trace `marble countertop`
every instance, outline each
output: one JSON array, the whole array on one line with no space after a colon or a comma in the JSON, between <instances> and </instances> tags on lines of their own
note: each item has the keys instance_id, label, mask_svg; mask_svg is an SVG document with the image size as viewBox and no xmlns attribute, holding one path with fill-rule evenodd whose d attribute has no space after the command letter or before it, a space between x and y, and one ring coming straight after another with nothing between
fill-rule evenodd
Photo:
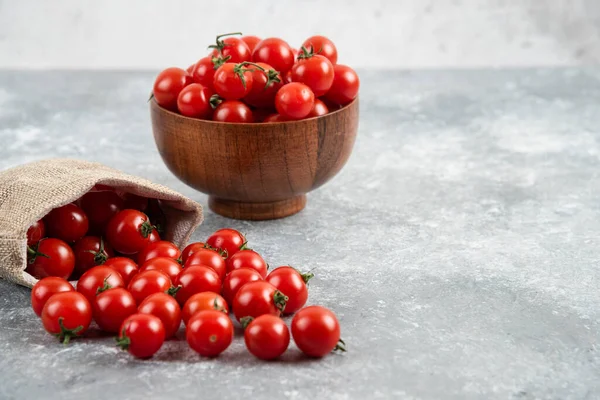
<instances>
[{"instance_id":1,"label":"marble countertop","mask_svg":"<svg viewBox=\"0 0 600 400\"><path fill-rule=\"evenodd\" d=\"M201 359L181 341L169 341L151 361L139 361L116 349L110 337L75 340L67 348L45 333L29 306L29 290L0 280L0 398L5 399L201 399L247 398L314 399L362 399L393 398L420 399L591 399L600 397L600 323L600 198L600 69L574 69L437 71L361 71L361 121L356 146L347 167L332 181L309 195L307 209L284 220L257 222L232 221L206 211L206 220L193 237L200 240L217 228L229 226L242 230L271 265L291 264L302 269L316 269L308 302L332 308L339 317L349 352L319 360L304 359L293 345L280 362L259 362L248 353L239 339L218 359ZM0 168L49 157L73 157L97 161L172 187L205 205L208 198L179 182L162 163L152 140L147 99L154 72L32 72L0 71Z\"/></svg>"}]
</instances>

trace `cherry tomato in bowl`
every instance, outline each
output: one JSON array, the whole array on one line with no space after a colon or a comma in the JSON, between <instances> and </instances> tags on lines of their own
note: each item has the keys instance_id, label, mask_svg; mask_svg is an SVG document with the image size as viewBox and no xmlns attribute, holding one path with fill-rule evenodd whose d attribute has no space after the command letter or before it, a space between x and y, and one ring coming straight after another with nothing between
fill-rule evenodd
<instances>
[{"instance_id":1,"label":"cherry tomato in bowl","mask_svg":"<svg viewBox=\"0 0 600 400\"><path fill-rule=\"evenodd\" d=\"M253 84L253 75L251 69L246 67L242 64L225 63L216 70L213 80L213 86L216 93L225 100L238 100L246 96L252 90Z\"/></svg>"},{"instance_id":2,"label":"cherry tomato in bowl","mask_svg":"<svg viewBox=\"0 0 600 400\"><path fill-rule=\"evenodd\" d=\"M225 101L218 105L214 111L213 116L213 121L235 123L250 123L254 122L254 118L252 110L247 105L240 101L230 100L232 101Z\"/></svg>"},{"instance_id":3,"label":"cherry tomato in bowl","mask_svg":"<svg viewBox=\"0 0 600 400\"><path fill-rule=\"evenodd\" d=\"M183 89L183 88L192 83L192 77L185 70L175 67L171 67L160 72L155 81L153 89L153 96L157 103L162 107L175 112L177 109L177 101L179 94Z\"/></svg>"},{"instance_id":4,"label":"cherry tomato in bowl","mask_svg":"<svg viewBox=\"0 0 600 400\"><path fill-rule=\"evenodd\" d=\"M334 66L334 79L331 87L324 97L327 100L335 104L341 105L345 105L349 103L357 97L360 83L358 76L352 68L339 64Z\"/></svg>"},{"instance_id":5,"label":"cherry tomato in bowl","mask_svg":"<svg viewBox=\"0 0 600 400\"><path fill-rule=\"evenodd\" d=\"M255 62L261 62L270 65L282 74L284 74L291 69L294 63L294 54L288 43L279 38L266 38L259 42L256 46L252 54L252 60Z\"/></svg>"},{"instance_id":6,"label":"cherry tomato in bowl","mask_svg":"<svg viewBox=\"0 0 600 400\"><path fill-rule=\"evenodd\" d=\"M278 112L283 117L291 119L301 119L308 116L314 105L315 96L311 89L307 86L298 82L293 82L282 86L275 96L275 105Z\"/></svg>"},{"instance_id":7,"label":"cherry tomato in bowl","mask_svg":"<svg viewBox=\"0 0 600 400\"><path fill-rule=\"evenodd\" d=\"M245 42L249 49L251 53L253 52L256 46L261 40L259 37L251 35L247 35L240 38Z\"/></svg>"},{"instance_id":8,"label":"cherry tomato in bowl","mask_svg":"<svg viewBox=\"0 0 600 400\"><path fill-rule=\"evenodd\" d=\"M307 53L302 53L298 61L292 68L292 81L302 83L308 86L313 92L315 97L319 97L327 93L333 85L334 77L334 67L330 61L325 57L320 55L315 55Z\"/></svg>"},{"instance_id":9,"label":"cherry tomato in bowl","mask_svg":"<svg viewBox=\"0 0 600 400\"><path fill-rule=\"evenodd\" d=\"M208 47L213 49L211 55L214 57L220 57L224 59L228 59L229 62L238 63L251 60L252 54L248 45L243 38L233 37L228 37L224 39L221 39L222 37L241 34L242 33L229 33L225 34L219 35L216 38L216 43Z\"/></svg>"},{"instance_id":10,"label":"cherry tomato in bowl","mask_svg":"<svg viewBox=\"0 0 600 400\"><path fill-rule=\"evenodd\" d=\"M337 49L334 43L328 38L323 36L317 35L318 36L313 36L307 39L303 42L302 47L314 51L315 54L321 55L325 57L334 65L337 63L338 56Z\"/></svg>"},{"instance_id":11,"label":"cherry tomato in bowl","mask_svg":"<svg viewBox=\"0 0 600 400\"><path fill-rule=\"evenodd\" d=\"M180 93L177 100L177 108L182 115L193 118L205 119L209 119L212 115L213 110L211 104L211 96L214 94L210 88L198 83L192 83L184 88Z\"/></svg>"}]
</instances>

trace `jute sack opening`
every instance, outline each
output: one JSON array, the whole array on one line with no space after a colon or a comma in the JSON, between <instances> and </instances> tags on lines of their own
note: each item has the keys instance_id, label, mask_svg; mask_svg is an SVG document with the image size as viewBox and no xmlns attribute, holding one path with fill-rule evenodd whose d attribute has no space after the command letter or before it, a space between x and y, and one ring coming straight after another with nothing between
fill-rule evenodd
<instances>
[{"instance_id":1,"label":"jute sack opening","mask_svg":"<svg viewBox=\"0 0 600 400\"><path fill-rule=\"evenodd\" d=\"M27 230L33 223L42 218L53 209L75 201L97 184L108 185L120 191L150 198L160 199L167 222L162 238L173 242L180 247L185 245L193 232L203 220L202 208L199 204L168 188L141 178L129 175L98 163L67 159L53 159L24 165L0 172L0 277L31 288L38 281L25 271L27 265L26 236Z\"/></svg>"}]
</instances>

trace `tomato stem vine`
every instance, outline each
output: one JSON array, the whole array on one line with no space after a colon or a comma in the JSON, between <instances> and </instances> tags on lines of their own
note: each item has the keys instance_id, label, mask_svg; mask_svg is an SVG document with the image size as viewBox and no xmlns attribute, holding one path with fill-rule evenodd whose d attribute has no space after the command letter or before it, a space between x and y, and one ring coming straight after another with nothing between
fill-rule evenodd
<instances>
[{"instance_id":1,"label":"tomato stem vine","mask_svg":"<svg viewBox=\"0 0 600 400\"><path fill-rule=\"evenodd\" d=\"M67 345L72 337L76 337L78 333L82 330L84 326L80 325L73 329L69 329L65 327L63 323L64 319L63 317L59 317L58 321L60 329L60 333L59 333L55 335L64 345Z\"/></svg>"}]
</instances>

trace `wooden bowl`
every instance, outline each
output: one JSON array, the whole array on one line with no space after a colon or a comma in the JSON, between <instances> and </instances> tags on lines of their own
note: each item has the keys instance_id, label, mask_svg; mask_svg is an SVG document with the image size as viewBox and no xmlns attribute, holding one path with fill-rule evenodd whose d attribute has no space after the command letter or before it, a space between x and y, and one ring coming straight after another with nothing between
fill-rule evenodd
<instances>
[{"instance_id":1,"label":"wooden bowl","mask_svg":"<svg viewBox=\"0 0 600 400\"><path fill-rule=\"evenodd\" d=\"M188 185L209 195L209 207L216 213L231 218L249 220L265 220L285 217L301 211L306 206L306 193L322 185L339 172L349 158L357 134L359 101L356 99L345 107L324 116L297 121L274 123L225 123L189 118L169 111L159 106L153 99L150 103L153 133L160 155L171 172Z\"/></svg>"}]
</instances>

